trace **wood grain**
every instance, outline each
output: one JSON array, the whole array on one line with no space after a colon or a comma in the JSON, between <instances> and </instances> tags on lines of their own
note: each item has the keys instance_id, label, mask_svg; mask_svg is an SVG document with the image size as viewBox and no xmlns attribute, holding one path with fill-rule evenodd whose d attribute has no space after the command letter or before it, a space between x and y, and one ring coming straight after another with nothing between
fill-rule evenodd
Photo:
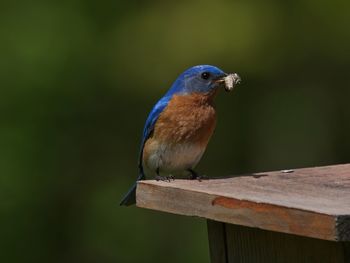
<instances>
[{"instance_id":1,"label":"wood grain","mask_svg":"<svg viewBox=\"0 0 350 263\"><path fill-rule=\"evenodd\" d=\"M280 171L243 175L224 179L216 179L199 181L177 180L170 182L163 182L150 180L146 181L139 181L137 189L137 206L167 212L191 216L197 216L218 221L275 231L328 240L341 241L350 241L350 164L331 166L297 169L290 173L284 173Z\"/></svg>"},{"instance_id":2,"label":"wood grain","mask_svg":"<svg viewBox=\"0 0 350 263\"><path fill-rule=\"evenodd\" d=\"M226 238L228 259L226 263L253 263L257 262L264 263L324 263L346 263L350 260L347 256L348 249L345 242L332 242L327 240L323 240L275 232L235 225L226 224Z\"/></svg>"},{"instance_id":3,"label":"wood grain","mask_svg":"<svg viewBox=\"0 0 350 263\"><path fill-rule=\"evenodd\" d=\"M209 246L210 256L211 262L220 263L228 263L228 252L226 232L226 224L221 222L216 222L208 219L207 223L209 242Z\"/></svg>"}]
</instances>

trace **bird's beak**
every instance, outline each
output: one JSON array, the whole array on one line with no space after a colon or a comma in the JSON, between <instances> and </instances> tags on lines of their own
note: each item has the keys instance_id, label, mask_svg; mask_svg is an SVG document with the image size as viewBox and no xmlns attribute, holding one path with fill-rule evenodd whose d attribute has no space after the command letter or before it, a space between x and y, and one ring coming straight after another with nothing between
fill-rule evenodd
<instances>
[{"instance_id":1,"label":"bird's beak","mask_svg":"<svg viewBox=\"0 0 350 263\"><path fill-rule=\"evenodd\" d=\"M228 92L233 90L235 86L241 82L241 80L240 76L236 73L229 73L231 74L226 74L222 76L221 76L215 80L215 82L221 85L224 85L225 90Z\"/></svg>"}]
</instances>

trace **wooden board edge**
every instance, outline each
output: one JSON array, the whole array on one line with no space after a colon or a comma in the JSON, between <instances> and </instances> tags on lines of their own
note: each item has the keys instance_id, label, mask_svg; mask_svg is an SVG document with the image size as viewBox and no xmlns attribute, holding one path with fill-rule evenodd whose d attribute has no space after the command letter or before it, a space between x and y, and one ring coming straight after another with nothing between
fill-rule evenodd
<instances>
[{"instance_id":1,"label":"wooden board edge","mask_svg":"<svg viewBox=\"0 0 350 263\"><path fill-rule=\"evenodd\" d=\"M336 225L336 217L332 215L321 214L314 212L268 204L258 203L250 201L233 199L200 192L195 192L178 188L155 185L149 183L139 182L137 187L136 204L139 207L171 213L189 216L195 216L222 222L252 227L279 232L292 234L333 241L341 241L348 240L347 234L342 233L340 236ZM339 226L344 224L339 221Z\"/></svg>"}]
</instances>

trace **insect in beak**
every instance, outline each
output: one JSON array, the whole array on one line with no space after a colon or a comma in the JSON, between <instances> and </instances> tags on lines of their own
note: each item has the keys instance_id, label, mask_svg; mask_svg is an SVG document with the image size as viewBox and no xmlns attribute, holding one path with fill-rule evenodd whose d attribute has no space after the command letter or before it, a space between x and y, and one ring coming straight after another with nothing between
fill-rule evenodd
<instances>
[{"instance_id":1,"label":"insect in beak","mask_svg":"<svg viewBox=\"0 0 350 263\"><path fill-rule=\"evenodd\" d=\"M226 74L223 76L219 78L215 81L216 83L224 85L224 87L227 92L229 92L233 90L235 86L241 82L241 80L240 76L236 73L229 73L231 74Z\"/></svg>"}]
</instances>

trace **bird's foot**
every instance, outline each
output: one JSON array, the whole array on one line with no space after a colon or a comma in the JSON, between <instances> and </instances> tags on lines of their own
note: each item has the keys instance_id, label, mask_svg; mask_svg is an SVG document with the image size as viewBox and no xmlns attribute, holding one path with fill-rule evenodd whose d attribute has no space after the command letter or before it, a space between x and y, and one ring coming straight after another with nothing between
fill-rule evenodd
<instances>
[{"instance_id":1,"label":"bird's foot","mask_svg":"<svg viewBox=\"0 0 350 263\"><path fill-rule=\"evenodd\" d=\"M191 175L190 179L193 180L197 179L200 183L202 180L209 180L209 177L205 175L197 175L197 177L193 178Z\"/></svg>"},{"instance_id":2,"label":"bird's foot","mask_svg":"<svg viewBox=\"0 0 350 263\"><path fill-rule=\"evenodd\" d=\"M156 181L163 181L170 182L171 180L175 180L174 176L172 175L167 176L163 176L157 175L155 178Z\"/></svg>"},{"instance_id":3,"label":"bird's foot","mask_svg":"<svg viewBox=\"0 0 350 263\"><path fill-rule=\"evenodd\" d=\"M190 176L189 178L190 180L194 180L198 179L196 180L200 181L207 179L210 179L205 175L201 175L197 174L194 170L190 169L187 170L190 172Z\"/></svg>"}]
</instances>

